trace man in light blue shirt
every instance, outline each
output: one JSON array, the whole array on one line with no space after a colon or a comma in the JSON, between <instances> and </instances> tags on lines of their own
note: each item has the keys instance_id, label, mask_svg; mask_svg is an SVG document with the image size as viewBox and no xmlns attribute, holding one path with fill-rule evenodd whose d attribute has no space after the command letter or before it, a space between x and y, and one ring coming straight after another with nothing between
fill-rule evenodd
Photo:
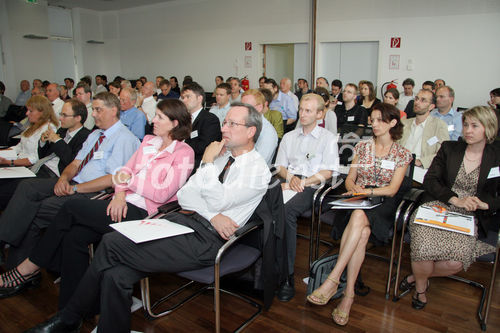
<instances>
[{"instance_id":1,"label":"man in light blue shirt","mask_svg":"<svg viewBox=\"0 0 500 333\"><path fill-rule=\"evenodd\" d=\"M140 145L139 140L119 120L120 101L112 93L105 92L97 94L92 102L93 108L93 116L98 129L91 133L74 160L63 171L59 179L29 179L21 181L7 207L0 218L0 241L10 244L9 255L6 265L10 269L15 267L28 256L40 237L41 230L46 228L53 220L55 216L66 201L73 199L89 198L110 186L112 175L127 162Z\"/></svg>"},{"instance_id":2,"label":"man in light blue shirt","mask_svg":"<svg viewBox=\"0 0 500 333\"><path fill-rule=\"evenodd\" d=\"M453 109L453 104L455 95L454 91L451 87L447 86L442 86L436 90L436 108L431 113L431 115L442 120L447 123L449 135L451 140L458 140L462 133L462 118L460 113Z\"/></svg>"},{"instance_id":3,"label":"man in light blue shirt","mask_svg":"<svg viewBox=\"0 0 500 333\"><path fill-rule=\"evenodd\" d=\"M25 105L27 101L31 96L30 85L29 81L25 80L21 80L20 87L21 91L17 97L15 101L15 105L21 106L25 106Z\"/></svg>"},{"instance_id":4,"label":"man in light blue shirt","mask_svg":"<svg viewBox=\"0 0 500 333\"><path fill-rule=\"evenodd\" d=\"M231 87L230 83L222 83L217 86L215 92L216 102L217 104L210 109L210 113L215 114L218 118L222 128L222 123L225 119L227 113L231 107L230 105Z\"/></svg>"},{"instance_id":5,"label":"man in light blue shirt","mask_svg":"<svg viewBox=\"0 0 500 333\"><path fill-rule=\"evenodd\" d=\"M257 140L255 144L255 148L258 153L265 159L267 164L270 166L273 158L275 154L278 142L278 138L277 133L275 129L271 123L264 117L263 113L265 101L264 95L259 91L255 89L249 89L242 94L241 100L242 102L253 106L262 116L262 128Z\"/></svg>"},{"instance_id":6,"label":"man in light blue shirt","mask_svg":"<svg viewBox=\"0 0 500 333\"><path fill-rule=\"evenodd\" d=\"M273 100L269 106L269 109L273 110L277 110L282 113L285 132L287 132L293 129L295 125L291 126L293 125L297 118L297 108L295 107L293 99L289 96L281 92L275 80L271 79L266 79L264 84L264 88L269 89L273 94Z\"/></svg>"},{"instance_id":7,"label":"man in light blue shirt","mask_svg":"<svg viewBox=\"0 0 500 333\"><path fill-rule=\"evenodd\" d=\"M120 117L121 122L134 134L141 140L142 140L145 134L146 117L144 113L135 107L135 105L137 98L137 93L134 89L130 88L125 88L121 90L120 95L121 112Z\"/></svg>"}]
</instances>

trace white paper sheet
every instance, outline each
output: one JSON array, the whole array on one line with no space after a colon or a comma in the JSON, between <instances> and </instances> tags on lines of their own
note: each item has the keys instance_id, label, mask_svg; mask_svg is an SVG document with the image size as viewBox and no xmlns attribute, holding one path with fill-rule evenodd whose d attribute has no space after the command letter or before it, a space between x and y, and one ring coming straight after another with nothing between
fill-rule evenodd
<instances>
[{"instance_id":1,"label":"white paper sheet","mask_svg":"<svg viewBox=\"0 0 500 333\"><path fill-rule=\"evenodd\" d=\"M17 159L17 155L14 150L10 149L6 150L0 150L0 157L2 157L9 160Z\"/></svg>"},{"instance_id":2,"label":"white paper sheet","mask_svg":"<svg viewBox=\"0 0 500 333\"><path fill-rule=\"evenodd\" d=\"M413 180L421 184L423 183L424 177L428 170L420 167L414 166Z\"/></svg>"},{"instance_id":3,"label":"white paper sheet","mask_svg":"<svg viewBox=\"0 0 500 333\"><path fill-rule=\"evenodd\" d=\"M432 208L427 206L420 206L415 217L414 223L445 230L465 234L473 236L475 231L474 217L472 216L449 212L448 211L438 212Z\"/></svg>"},{"instance_id":4,"label":"white paper sheet","mask_svg":"<svg viewBox=\"0 0 500 333\"><path fill-rule=\"evenodd\" d=\"M25 167L1 167L0 170L0 179L17 178L23 178L36 177L36 176L32 171Z\"/></svg>"},{"instance_id":5,"label":"white paper sheet","mask_svg":"<svg viewBox=\"0 0 500 333\"><path fill-rule=\"evenodd\" d=\"M331 209L371 209L380 205L382 203L373 204L371 201L362 199L355 200L354 201L352 197L347 199L339 199L328 203L332 205Z\"/></svg>"},{"instance_id":6,"label":"white paper sheet","mask_svg":"<svg viewBox=\"0 0 500 333\"><path fill-rule=\"evenodd\" d=\"M194 230L188 227L163 219L149 219L145 220L135 220L111 224L110 226L122 234L136 243L139 243L164 238L171 237L183 234L194 232Z\"/></svg>"},{"instance_id":7,"label":"white paper sheet","mask_svg":"<svg viewBox=\"0 0 500 333\"><path fill-rule=\"evenodd\" d=\"M283 200L285 205L291 198L297 194L298 193L292 190L283 190Z\"/></svg>"}]
</instances>

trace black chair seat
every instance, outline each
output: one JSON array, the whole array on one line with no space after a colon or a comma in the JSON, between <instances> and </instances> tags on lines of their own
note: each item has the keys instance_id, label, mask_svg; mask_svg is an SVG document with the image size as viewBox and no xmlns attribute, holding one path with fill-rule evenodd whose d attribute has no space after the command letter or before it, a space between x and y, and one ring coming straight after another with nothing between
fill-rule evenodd
<instances>
[{"instance_id":1,"label":"black chair seat","mask_svg":"<svg viewBox=\"0 0 500 333\"><path fill-rule=\"evenodd\" d=\"M224 256L221 261L220 268L220 277L236 272L238 272L248 267L259 258L261 251L253 247L241 244L238 245L231 247ZM210 284L214 283L214 265L199 269L177 273L177 275L187 279L206 284Z\"/></svg>"}]
</instances>

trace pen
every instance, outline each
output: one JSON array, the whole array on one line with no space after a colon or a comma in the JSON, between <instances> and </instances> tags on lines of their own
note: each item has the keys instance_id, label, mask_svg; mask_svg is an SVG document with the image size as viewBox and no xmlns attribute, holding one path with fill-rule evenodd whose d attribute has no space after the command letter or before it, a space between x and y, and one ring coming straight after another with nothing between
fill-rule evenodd
<instances>
[{"instance_id":1,"label":"pen","mask_svg":"<svg viewBox=\"0 0 500 333\"><path fill-rule=\"evenodd\" d=\"M368 195L368 193L364 193L360 192L359 193L357 192L351 194L355 196L362 195Z\"/></svg>"}]
</instances>

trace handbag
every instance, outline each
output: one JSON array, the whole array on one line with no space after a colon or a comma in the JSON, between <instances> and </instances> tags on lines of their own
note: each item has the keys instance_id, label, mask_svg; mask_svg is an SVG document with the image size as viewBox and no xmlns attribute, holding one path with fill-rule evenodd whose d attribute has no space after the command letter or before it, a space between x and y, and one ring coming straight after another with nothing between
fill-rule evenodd
<instances>
[{"instance_id":1,"label":"handbag","mask_svg":"<svg viewBox=\"0 0 500 333\"><path fill-rule=\"evenodd\" d=\"M322 283L326 280L328 276L335 266L338 258L338 253L330 256L318 259L311 265L309 276L307 290L307 295L310 295L315 289L319 288ZM345 268L339 280L339 283L336 294L331 299L336 299L341 297L346 287L347 279L347 272Z\"/></svg>"}]
</instances>

